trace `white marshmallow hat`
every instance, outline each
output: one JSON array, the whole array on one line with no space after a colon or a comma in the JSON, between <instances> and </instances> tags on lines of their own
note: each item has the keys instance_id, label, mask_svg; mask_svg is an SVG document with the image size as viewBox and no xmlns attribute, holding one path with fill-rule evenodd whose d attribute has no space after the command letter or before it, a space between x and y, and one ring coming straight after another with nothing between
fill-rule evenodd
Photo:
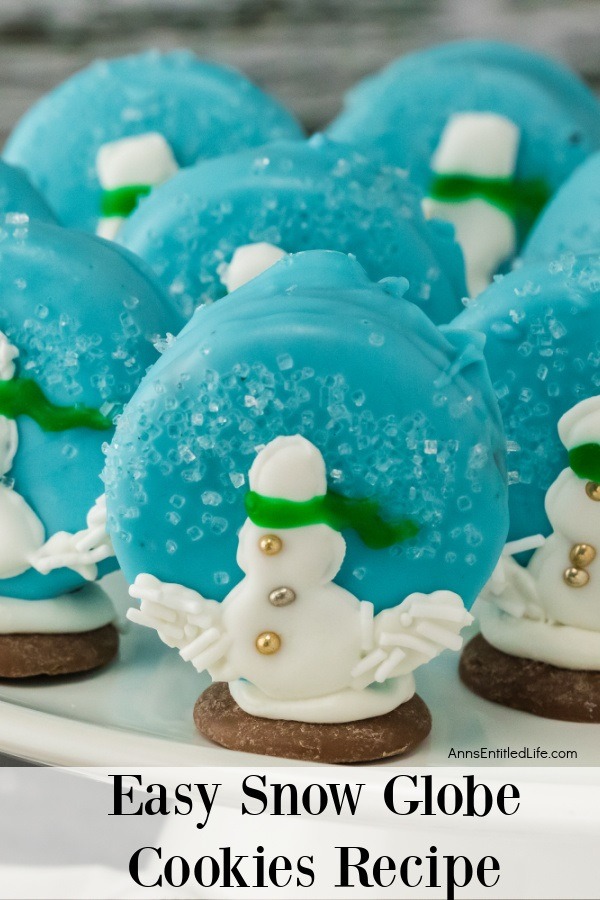
<instances>
[{"instance_id":1,"label":"white marshmallow hat","mask_svg":"<svg viewBox=\"0 0 600 900\"><path fill-rule=\"evenodd\" d=\"M566 449L570 451L585 444L600 444L600 395L581 401L565 413L558 422L558 431L560 438Z\"/></svg>"},{"instance_id":2,"label":"white marshmallow hat","mask_svg":"<svg viewBox=\"0 0 600 900\"><path fill-rule=\"evenodd\" d=\"M251 490L262 496L298 502L305 502L326 494L327 488L325 463L321 453L311 442L299 435L277 437L259 452L249 472L249 482Z\"/></svg>"},{"instance_id":3,"label":"white marshmallow hat","mask_svg":"<svg viewBox=\"0 0 600 900\"><path fill-rule=\"evenodd\" d=\"M159 185L178 172L178 166L170 147L163 135L157 132L149 132L145 134L121 139L102 145L98 151L96 163L99 181L105 190L113 190L129 185Z\"/></svg>"}]
</instances>

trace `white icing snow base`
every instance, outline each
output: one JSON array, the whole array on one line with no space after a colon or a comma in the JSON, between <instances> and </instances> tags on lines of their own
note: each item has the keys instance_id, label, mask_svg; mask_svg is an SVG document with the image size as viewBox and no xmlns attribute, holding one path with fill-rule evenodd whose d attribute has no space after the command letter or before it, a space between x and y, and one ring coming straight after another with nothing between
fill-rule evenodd
<instances>
[{"instance_id":1,"label":"white icing snow base","mask_svg":"<svg viewBox=\"0 0 600 900\"><path fill-rule=\"evenodd\" d=\"M347 689L324 696L294 700L279 700L269 696L250 683L239 680L229 683L229 690L234 700L246 713L263 718L278 719L286 719L303 722L330 724L361 720L387 714L412 698L415 691L415 683L412 674L390 679L381 684L375 683L358 692L352 689Z\"/></svg>"},{"instance_id":2,"label":"white icing snow base","mask_svg":"<svg viewBox=\"0 0 600 900\"><path fill-rule=\"evenodd\" d=\"M517 618L501 609L494 603L486 599L479 599L476 610L482 634L488 643L508 655L529 659L566 669L593 671L600 671L600 632L592 631L545 620L538 621L528 618Z\"/></svg>"},{"instance_id":3,"label":"white icing snow base","mask_svg":"<svg viewBox=\"0 0 600 900\"><path fill-rule=\"evenodd\" d=\"M453 115L442 133L439 144L432 158L431 167L434 173L452 175L469 175L486 178L508 178L514 174L521 132L511 120L497 114L472 112ZM447 202L427 197L422 203L426 217L441 219L454 225L457 240L461 247L465 258L467 284L470 296L475 297L488 286L500 265L516 252L516 231L512 218L505 212L483 199L476 198L458 202Z\"/></svg>"},{"instance_id":4,"label":"white icing snow base","mask_svg":"<svg viewBox=\"0 0 600 900\"><path fill-rule=\"evenodd\" d=\"M116 612L109 598L102 588L95 584L89 584L77 591L51 599L30 601L4 597L0 597L0 634L37 633L78 633L97 629L115 621Z\"/></svg>"},{"instance_id":5,"label":"white icing snow base","mask_svg":"<svg viewBox=\"0 0 600 900\"><path fill-rule=\"evenodd\" d=\"M494 574L482 592L477 607L483 636L494 647L511 655L533 659L567 669L600 670L600 502L591 498L586 491L587 482L568 468L563 470L546 494L545 507L554 532L536 550L525 569L508 556L502 557ZM600 436L600 397L596 396L581 402L566 413L558 423L559 434L567 450L588 443L598 443ZM565 572L574 565L570 558L571 549L577 545L588 545L596 551L594 559L584 568L589 581L575 588L565 581ZM511 554L524 549L520 541L518 546L508 548Z\"/></svg>"},{"instance_id":6,"label":"white icing snow base","mask_svg":"<svg viewBox=\"0 0 600 900\"><path fill-rule=\"evenodd\" d=\"M150 574L139 574L129 593L142 604L128 611L130 620L155 629L165 643L180 650L181 657L200 671L207 670L214 681L228 681L239 705L249 714L310 722L354 721L383 714L411 698L414 692L412 672L447 648L458 650L462 646L461 629L473 620L458 595L448 591L409 595L397 606L374 615L373 603L362 601L333 581L343 562L346 546L341 534L324 523L284 529L258 527L248 518L240 531L237 561L245 576L219 604L181 585L164 583ZM325 495L327 489L325 465L320 451L306 439L297 435L273 439L257 456L249 472L250 489L265 497L301 502ZM266 633L275 633L278 644L273 653L259 652L257 638ZM261 539L269 535L280 541L280 551L266 554L260 550ZM282 606L269 599L280 588L292 596Z\"/></svg>"}]
</instances>

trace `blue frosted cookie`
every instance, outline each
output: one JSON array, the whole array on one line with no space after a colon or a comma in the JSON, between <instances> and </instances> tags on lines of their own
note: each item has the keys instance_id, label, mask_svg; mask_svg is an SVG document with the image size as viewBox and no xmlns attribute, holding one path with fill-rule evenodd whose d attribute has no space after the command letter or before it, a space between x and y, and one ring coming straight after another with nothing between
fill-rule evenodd
<instances>
[{"instance_id":1,"label":"blue frosted cookie","mask_svg":"<svg viewBox=\"0 0 600 900\"><path fill-rule=\"evenodd\" d=\"M196 307L225 296L233 268L229 266L240 247L268 244L273 251L295 252L310 249L332 249L354 254L374 280L390 275L403 275L410 281L407 295L436 322L447 322L461 310L466 290L462 255L449 225L424 220L420 193L399 170L376 166L358 153L317 136L306 142L280 142L200 164L180 172L141 203L120 232L119 241L146 260L188 319ZM246 278L255 273L251 265ZM266 263L277 257L267 256Z\"/></svg>"},{"instance_id":2,"label":"blue frosted cookie","mask_svg":"<svg viewBox=\"0 0 600 900\"><path fill-rule=\"evenodd\" d=\"M108 452L105 473L109 527L117 555L130 584L141 573L150 573L163 582L176 582L220 602L243 577L236 561L239 530L252 507L248 473L260 449L279 436L300 434L311 442L325 458L328 498L348 548L336 583L381 610L396 605L412 591L455 590L469 606L491 573L504 542L508 523L504 441L497 405L483 360L481 337L437 328L416 305L405 300L405 278L372 282L355 259L336 252L314 251L288 256L226 298L199 310L143 381L122 416Z\"/></svg>"},{"instance_id":3,"label":"blue frosted cookie","mask_svg":"<svg viewBox=\"0 0 600 900\"><path fill-rule=\"evenodd\" d=\"M558 261L527 265L500 279L477 299L452 323L452 327L482 332L486 336L485 357L503 418L507 438L510 512L510 538L514 540L539 533L546 535L551 531L544 507L545 493L568 463L567 453L559 437L557 424L562 415L580 401L600 393L600 306L598 302L598 287L600 276L600 257L597 253L575 257L571 254Z\"/></svg>"},{"instance_id":4,"label":"blue frosted cookie","mask_svg":"<svg viewBox=\"0 0 600 900\"><path fill-rule=\"evenodd\" d=\"M600 251L600 153L597 153L580 165L553 198L536 224L523 250L522 258L526 263L544 259L557 259L563 254L579 254L591 251Z\"/></svg>"},{"instance_id":5,"label":"blue frosted cookie","mask_svg":"<svg viewBox=\"0 0 600 900\"><path fill-rule=\"evenodd\" d=\"M400 59L355 87L347 97L344 110L327 130L331 137L351 144L392 164L409 168L410 176L429 196L429 214L453 221L467 258L467 276L472 295L477 294L516 253L544 205L574 169L591 153L600 148L600 102L575 75L556 62L520 48L492 42L460 42L435 47Z\"/></svg>"},{"instance_id":6,"label":"blue frosted cookie","mask_svg":"<svg viewBox=\"0 0 600 900\"><path fill-rule=\"evenodd\" d=\"M95 566L84 552L80 559L72 536L89 528L82 540L103 543L99 530L103 511L94 504L101 493L102 445L111 440L115 419L133 394L143 374L159 355L152 343L168 331L176 331L182 322L141 261L115 245L47 223L29 222L19 215L7 217L0 225L0 470L0 527L3 537L0 549L0 597L32 600L52 598L94 579ZM0 631L10 631L11 610L1 604ZM99 575L115 567L114 557L100 563Z\"/></svg>"},{"instance_id":7,"label":"blue frosted cookie","mask_svg":"<svg viewBox=\"0 0 600 900\"><path fill-rule=\"evenodd\" d=\"M170 175L178 167L282 137L301 138L301 129L288 111L236 71L200 60L188 51L175 51L163 54L154 52L97 62L73 76L41 100L26 113L9 138L4 154L5 160L23 167L63 224L94 231L100 217L123 218L131 211L140 195Z\"/></svg>"}]
</instances>

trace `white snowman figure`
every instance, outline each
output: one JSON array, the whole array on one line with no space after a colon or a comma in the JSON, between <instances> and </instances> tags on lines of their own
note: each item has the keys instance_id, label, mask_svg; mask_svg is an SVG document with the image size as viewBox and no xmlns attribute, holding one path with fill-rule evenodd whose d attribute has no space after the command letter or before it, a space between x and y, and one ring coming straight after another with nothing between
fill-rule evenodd
<instances>
[{"instance_id":1,"label":"white snowman figure","mask_svg":"<svg viewBox=\"0 0 600 900\"><path fill-rule=\"evenodd\" d=\"M600 395L578 403L561 418L558 424L560 438L569 453L571 466L563 470L546 494L545 507L553 532L547 539L537 536L530 540L509 545L493 576L480 597L477 607L483 635L490 644L511 655L533 659L563 668L600 671L600 556L600 483L600 437ZM538 545L526 569L510 558L512 554ZM587 475L586 459L592 458L591 469Z\"/></svg>"},{"instance_id":2,"label":"white snowman figure","mask_svg":"<svg viewBox=\"0 0 600 900\"><path fill-rule=\"evenodd\" d=\"M180 649L181 657L192 662L198 671L207 670L215 681L227 681L233 698L245 712L261 717L325 723L353 721L385 714L413 697L415 687L412 672L447 648L458 650L462 644L460 630L472 620L457 594L441 590L428 595L413 593L398 606L375 615L372 602L362 601L332 581L342 565L346 547L342 534L317 518L317 523L288 527L262 527L248 518L239 533L237 561L245 576L220 604L180 585L163 583L149 574L139 574L129 593L141 601L141 607L128 610L130 620L156 629L164 642ZM305 438L298 435L276 438L259 452L249 472L250 491L268 508L270 503L306 509L325 499L327 491L325 462L319 450Z\"/></svg>"},{"instance_id":3,"label":"white snowman figure","mask_svg":"<svg viewBox=\"0 0 600 900\"><path fill-rule=\"evenodd\" d=\"M463 178L473 184L504 180L509 181L514 177L521 133L515 123L505 117L489 112L466 112L452 115L443 131L431 162L432 171L441 176ZM446 220L454 225L457 240L464 252L467 283L470 296L475 297L488 286L500 265L514 254L517 241L515 223L506 210L468 189L464 197L451 198L428 197L422 202L426 217Z\"/></svg>"},{"instance_id":4,"label":"white snowman figure","mask_svg":"<svg viewBox=\"0 0 600 900\"><path fill-rule=\"evenodd\" d=\"M105 193L103 200L104 214L97 225L97 235L114 241L126 217L133 211L140 197L146 194L175 175L179 168L171 148L163 135L157 132L149 132L144 134L112 141L101 146L97 154L96 165L98 180Z\"/></svg>"},{"instance_id":5,"label":"white snowman figure","mask_svg":"<svg viewBox=\"0 0 600 900\"><path fill-rule=\"evenodd\" d=\"M18 428L15 419L0 415L0 520L0 579L8 579L22 574L32 567L43 575L62 567L70 568L90 582L96 579L98 571L98 563L115 554L106 530L106 508L104 495L99 498L88 514L85 528L76 533L58 532L46 539L44 526L35 512L10 479L9 475L18 449ZM55 603L51 600L29 604L3 597L0 606L0 633L17 630L28 631L26 619L37 621L38 630L44 630L40 623L46 614L41 603ZM15 361L20 353L4 333L0 331L0 382L11 381L16 375ZM104 619L110 610L109 622L115 615L108 601L94 593L94 603L89 605L89 611L95 624L101 611ZM63 619L67 605L63 598L60 618ZM85 628L85 620L78 614L77 619Z\"/></svg>"}]
</instances>

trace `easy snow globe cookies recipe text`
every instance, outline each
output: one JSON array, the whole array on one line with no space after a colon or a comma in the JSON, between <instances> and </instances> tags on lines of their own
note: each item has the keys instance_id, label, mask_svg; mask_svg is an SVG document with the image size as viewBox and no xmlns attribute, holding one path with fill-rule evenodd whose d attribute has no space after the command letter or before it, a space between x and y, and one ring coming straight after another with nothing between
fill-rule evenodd
<instances>
[{"instance_id":1,"label":"easy snow globe cookies recipe text","mask_svg":"<svg viewBox=\"0 0 600 900\"><path fill-rule=\"evenodd\" d=\"M86 671L108 662L116 652L115 610L96 580L117 566L105 527L106 513L100 477L103 459L102 446L111 439L116 418L133 393L147 367L157 358L151 337L177 327L180 320L148 273L133 256L96 238L64 230L52 224L30 221L24 213L6 215L0 226L0 514L2 540L0 548L0 677L15 678Z\"/></svg>"},{"instance_id":2,"label":"easy snow globe cookies recipe text","mask_svg":"<svg viewBox=\"0 0 600 900\"><path fill-rule=\"evenodd\" d=\"M201 732L224 746L266 754L333 762L367 761L407 751L424 739L430 728L429 711L415 693L413 671L446 649L459 650L461 629L472 619L467 611L491 573L505 541L508 524L503 432L478 335L438 328L405 295L405 279L372 282L355 259L336 252L309 251L285 257L257 278L216 303L199 309L142 383L118 423L105 468L109 529L117 555L139 604L129 612L133 620L156 629L160 637L200 671L207 669L216 682L198 700L195 718Z\"/></svg>"}]
</instances>

